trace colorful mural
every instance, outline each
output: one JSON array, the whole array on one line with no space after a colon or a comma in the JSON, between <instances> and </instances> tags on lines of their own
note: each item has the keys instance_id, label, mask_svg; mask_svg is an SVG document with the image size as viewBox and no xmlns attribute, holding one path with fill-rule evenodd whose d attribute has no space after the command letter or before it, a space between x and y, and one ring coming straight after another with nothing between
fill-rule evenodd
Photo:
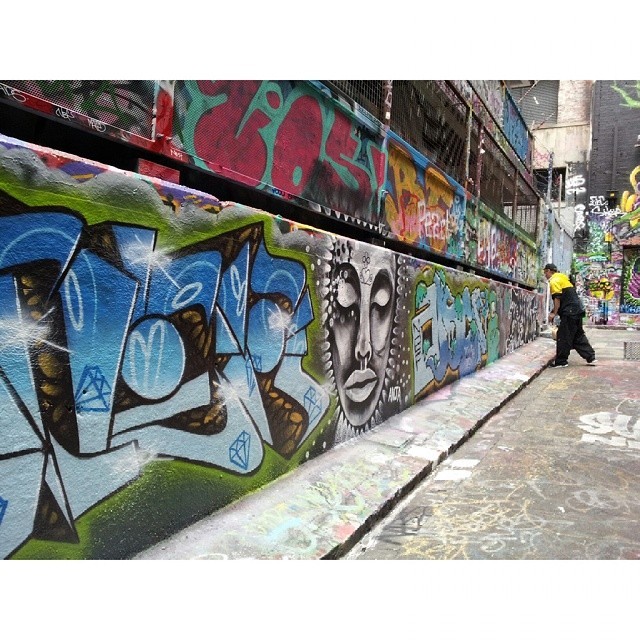
<instances>
[{"instance_id":1,"label":"colorful mural","mask_svg":"<svg viewBox=\"0 0 640 640\"><path fill-rule=\"evenodd\" d=\"M391 251L288 222L270 214L155 179L114 169L0 136L0 556L16 558L126 558L398 412L436 388L481 367L537 336L538 295L402 256Z\"/></svg>"},{"instance_id":2,"label":"colorful mural","mask_svg":"<svg viewBox=\"0 0 640 640\"><path fill-rule=\"evenodd\" d=\"M637 273L638 269L637 254L640 243L640 165L631 171L629 178L632 189L624 191L616 208L611 208L605 195L589 195L588 232L575 255L574 266L577 287L584 299L589 321L594 324L621 324L640 325L640 304Z\"/></svg>"},{"instance_id":3,"label":"colorful mural","mask_svg":"<svg viewBox=\"0 0 640 640\"><path fill-rule=\"evenodd\" d=\"M634 80L595 81L592 106L597 135L594 139L590 156L588 182L579 185L585 189L588 197L578 203L586 205L576 212L576 241L574 245L574 271L577 287L583 297L590 323L640 327L640 308L637 303L636 268L637 249L640 245L640 169L638 165L637 133L640 81Z\"/></svg>"},{"instance_id":4,"label":"colorful mural","mask_svg":"<svg viewBox=\"0 0 640 640\"><path fill-rule=\"evenodd\" d=\"M329 86L316 81L96 81L36 80L0 82L0 101L7 101L161 154L180 164L195 164L198 168L277 196L302 207L343 220L382 236L389 234L400 241L535 288L538 283L538 264L530 255L530 239L506 221L494 227L495 213L488 213L490 233L505 241L494 256L489 247L482 248L482 261L478 262L478 226L482 211L463 188L429 160L402 141L356 103L333 92ZM474 111L506 155L515 161L517 149L527 142L526 130L501 81L457 81L452 83L474 106ZM154 167L145 159L138 159L138 171L179 181L178 170ZM448 83L437 83L448 99L458 101Z\"/></svg>"},{"instance_id":5,"label":"colorful mural","mask_svg":"<svg viewBox=\"0 0 640 640\"><path fill-rule=\"evenodd\" d=\"M518 108L516 103L507 91L505 95L502 124L505 135L521 160L525 162L529 152L529 145L528 130L525 122Z\"/></svg>"},{"instance_id":6,"label":"colorful mural","mask_svg":"<svg viewBox=\"0 0 640 640\"><path fill-rule=\"evenodd\" d=\"M620 209L621 214L614 222L614 232L618 240L627 244L640 244L640 201L640 166L636 166L631 173L629 179L632 189L631 191L625 190L621 196Z\"/></svg>"},{"instance_id":7,"label":"colorful mural","mask_svg":"<svg viewBox=\"0 0 640 640\"><path fill-rule=\"evenodd\" d=\"M380 196L384 177L385 155L380 131L372 130L368 123L355 112L347 113L335 103L314 89L310 83L299 81L180 81L176 83L174 131L174 144L191 157L197 165L262 189L274 189L284 197L299 197L325 207L355 216L377 226Z\"/></svg>"},{"instance_id":8,"label":"colorful mural","mask_svg":"<svg viewBox=\"0 0 640 640\"><path fill-rule=\"evenodd\" d=\"M173 100L173 81L130 80L14 80L0 82L0 97L28 108L36 110L60 120L82 126L93 132L110 135L146 148L169 154L168 141L172 116Z\"/></svg>"},{"instance_id":9,"label":"colorful mural","mask_svg":"<svg viewBox=\"0 0 640 640\"><path fill-rule=\"evenodd\" d=\"M640 315L640 248L633 247L625 250L622 272L622 296L620 308L621 313L636 314Z\"/></svg>"},{"instance_id":10,"label":"colorful mural","mask_svg":"<svg viewBox=\"0 0 640 640\"><path fill-rule=\"evenodd\" d=\"M393 235L403 241L437 253L460 259L464 256L466 194L464 190L425 158L400 141L396 136L390 133L389 156L385 202L385 220Z\"/></svg>"},{"instance_id":11,"label":"colorful mural","mask_svg":"<svg viewBox=\"0 0 640 640\"><path fill-rule=\"evenodd\" d=\"M390 132L389 139L388 162L384 217L391 234L401 241L447 257L481 267L486 270L533 286L536 282L537 262L535 247L527 244L512 231L508 231L490 219L484 209L479 214L468 199L465 190L441 171L427 159Z\"/></svg>"}]
</instances>

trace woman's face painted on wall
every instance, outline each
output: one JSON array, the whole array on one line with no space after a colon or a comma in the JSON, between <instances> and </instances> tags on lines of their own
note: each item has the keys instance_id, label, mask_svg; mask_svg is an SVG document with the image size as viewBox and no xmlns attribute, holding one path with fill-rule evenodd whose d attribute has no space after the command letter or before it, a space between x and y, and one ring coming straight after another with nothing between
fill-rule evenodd
<instances>
[{"instance_id":1,"label":"woman's face painted on wall","mask_svg":"<svg viewBox=\"0 0 640 640\"><path fill-rule=\"evenodd\" d=\"M356 427L365 424L373 414L383 386L390 345L395 303L395 261L392 253L387 251L372 251L370 246L349 244L350 251L341 257L346 259L335 266L332 275L333 305L331 328L332 339L331 343L332 359L338 395L346 417Z\"/></svg>"}]
</instances>

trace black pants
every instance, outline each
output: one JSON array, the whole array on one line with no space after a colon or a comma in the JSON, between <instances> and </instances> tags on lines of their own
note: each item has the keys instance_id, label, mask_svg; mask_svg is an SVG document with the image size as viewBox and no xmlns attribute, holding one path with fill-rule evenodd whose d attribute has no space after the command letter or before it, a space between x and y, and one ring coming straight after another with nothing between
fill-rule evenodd
<instances>
[{"instance_id":1,"label":"black pants","mask_svg":"<svg viewBox=\"0 0 640 640\"><path fill-rule=\"evenodd\" d=\"M595 359L595 352L588 340L583 328L582 320L582 316L562 316L557 334L556 357L555 362L562 364L567 363L570 351L573 347L581 357L588 361Z\"/></svg>"}]
</instances>

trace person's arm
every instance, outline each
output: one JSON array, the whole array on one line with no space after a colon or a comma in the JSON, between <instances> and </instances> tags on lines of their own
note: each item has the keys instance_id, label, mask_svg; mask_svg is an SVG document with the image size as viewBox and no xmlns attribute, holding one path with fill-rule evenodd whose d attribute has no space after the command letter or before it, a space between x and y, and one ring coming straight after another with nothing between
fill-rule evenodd
<instances>
[{"instance_id":1,"label":"person's arm","mask_svg":"<svg viewBox=\"0 0 640 640\"><path fill-rule=\"evenodd\" d=\"M560 296L558 296L553 298L553 302L554 306L552 311L549 313L548 320L549 322L553 322L554 319L557 315L560 305L561 299L560 301Z\"/></svg>"}]
</instances>

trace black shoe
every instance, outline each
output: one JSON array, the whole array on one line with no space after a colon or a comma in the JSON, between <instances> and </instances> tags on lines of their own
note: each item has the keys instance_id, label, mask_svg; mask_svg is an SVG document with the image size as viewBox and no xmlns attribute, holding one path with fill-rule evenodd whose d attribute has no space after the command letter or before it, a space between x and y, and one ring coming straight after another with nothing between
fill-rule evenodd
<instances>
[{"instance_id":1,"label":"black shoe","mask_svg":"<svg viewBox=\"0 0 640 640\"><path fill-rule=\"evenodd\" d=\"M561 363L554 361L550 363L549 367L554 368L568 367L569 366L568 363Z\"/></svg>"},{"instance_id":2,"label":"black shoe","mask_svg":"<svg viewBox=\"0 0 640 640\"><path fill-rule=\"evenodd\" d=\"M587 360L587 365L592 366L597 366L598 362L598 360L594 357L593 359Z\"/></svg>"}]
</instances>

